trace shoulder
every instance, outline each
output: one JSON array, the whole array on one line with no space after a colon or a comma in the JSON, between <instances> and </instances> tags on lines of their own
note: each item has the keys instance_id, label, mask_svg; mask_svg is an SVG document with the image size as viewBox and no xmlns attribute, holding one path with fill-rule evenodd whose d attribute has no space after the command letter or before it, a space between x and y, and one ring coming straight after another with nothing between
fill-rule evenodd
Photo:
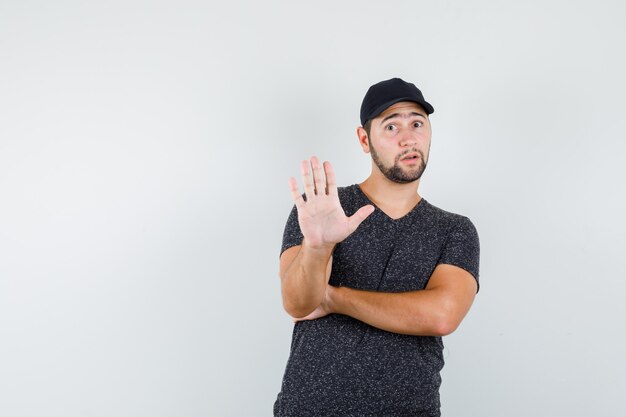
<instances>
[{"instance_id":1,"label":"shoulder","mask_svg":"<svg viewBox=\"0 0 626 417\"><path fill-rule=\"evenodd\" d=\"M352 184L352 185L337 187L338 193L338 195L341 201L345 200L356 199L358 194L357 186L356 184Z\"/></svg>"},{"instance_id":2,"label":"shoulder","mask_svg":"<svg viewBox=\"0 0 626 417\"><path fill-rule=\"evenodd\" d=\"M473 229L475 232L475 226L468 216L439 208L426 200L427 205L428 219L435 225L448 231L449 232L455 229Z\"/></svg>"},{"instance_id":3,"label":"shoulder","mask_svg":"<svg viewBox=\"0 0 626 417\"><path fill-rule=\"evenodd\" d=\"M341 205L345 212L348 216L352 215L359 208L367 203L367 201L363 201L362 195L357 185L353 184L348 186L338 187L338 195Z\"/></svg>"},{"instance_id":4,"label":"shoulder","mask_svg":"<svg viewBox=\"0 0 626 417\"><path fill-rule=\"evenodd\" d=\"M440 225L434 233L439 234L443 240L442 253L437 263L455 265L471 273L475 278L477 282L479 277L480 239L476 228L471 220L466 216L434 207L432 210L433 216Z\"/></svg>"}]
</instances>

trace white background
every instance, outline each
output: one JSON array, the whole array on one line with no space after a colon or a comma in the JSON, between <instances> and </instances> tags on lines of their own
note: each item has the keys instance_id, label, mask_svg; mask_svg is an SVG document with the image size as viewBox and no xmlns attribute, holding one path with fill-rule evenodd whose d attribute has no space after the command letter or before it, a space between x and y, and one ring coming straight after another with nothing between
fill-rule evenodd
<instances>
[{"instance_id":1,"label":"white background","mask_svg":"<svg viewBox=\"0 0 626 417\"><path fill-rule=\"evenodd\" d=\"M371 83L397 76L416 83L434 106L431 156L419 193L436 206L471 217L481 238L481 290L461 329L446 339L442 392L443 416L625 416L623 376L626 372L624 318L626 226L624 188L626 65L624 49L626 7L622 1L309 1L217 2L195 1L0 1L0 416L38 416L269 416L278 392L290 345L292 324L282 309L277 269L283 226L292 204L286 180L297 173L299 161L313 154L333 162L341 185L363 181L369 172L369 157L361 152L355 136L361 100Z\"/></svg>"}]
</instances>

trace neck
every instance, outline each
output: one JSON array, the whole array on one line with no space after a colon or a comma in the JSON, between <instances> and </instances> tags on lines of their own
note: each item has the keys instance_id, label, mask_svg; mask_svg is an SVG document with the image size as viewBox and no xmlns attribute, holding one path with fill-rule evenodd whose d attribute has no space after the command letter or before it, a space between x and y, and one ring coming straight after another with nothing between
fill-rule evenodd
<instances>
[{"instance_id":1,"label":"neck","mask_svg":"<svg viewBox=\"0 0 626 417\"><path fill-rule=\"evenodd\" d=\"M422 198L418 193L418 189L420 181L419 179L410 183L401 184L391 181L379 172L374 171L365 181L359 184L362 191L367 195L370 200L380 207L394 207L400 210L408 210L415 206Z\"/></svg>"}]
</instances>

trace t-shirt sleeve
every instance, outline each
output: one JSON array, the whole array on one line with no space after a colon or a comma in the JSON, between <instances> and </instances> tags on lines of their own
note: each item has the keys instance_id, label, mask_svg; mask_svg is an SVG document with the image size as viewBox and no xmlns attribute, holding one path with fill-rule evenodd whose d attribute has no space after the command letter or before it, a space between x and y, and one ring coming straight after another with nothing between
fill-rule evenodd
<instances>
[{"instance_id":1,"label":"t-shirt sleeve","mask_svg":"<svg viewBox=\"0 0 626 417\"><path fill-rule=\"evenodd\" d=\"M447 238L441 256L436 264L451 264L462 268L471 273L476 280L479 287L479 264L480 250L479 237L475 227L469 218L462 216L452 228Z\"/></svg>"},{"instance_id":2,"label":"t-shirt sleeve","mask_svg":"<svg viewBox=\"0 0 626 417\"><path fill-rule=\"evenodd\" d=\"M294 205L291 211L289 216L284 230L282 244L281 248L280 253L281 254L287 249L291 247L299 245L302 243L303 237L299 224L298 219L298 215L296 206Z\"/></svg>"}]
</instances>

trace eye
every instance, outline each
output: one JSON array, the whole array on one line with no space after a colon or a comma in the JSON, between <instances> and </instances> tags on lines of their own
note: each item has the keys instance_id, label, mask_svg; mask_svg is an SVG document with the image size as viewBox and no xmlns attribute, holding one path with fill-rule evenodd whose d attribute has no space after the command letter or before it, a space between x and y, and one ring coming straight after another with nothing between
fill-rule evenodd
<instances>
[{"instance_id":1,"label":"eye","mask_svg":"<svg viewBox=\"0 0 626 417\"><path fill-rule=\"evenodd\" d=\"M423 122L417 121L415 122L414 123L414 127L420 128L419 127L423 126Z\"/></svg>"},{"instance_id":2,"label":"eye","mask_svg":"<svg viewBox=\"0 0 626 417\"><path fill-rule=\"evenodd\" d=\"M385 127L385 130L390 131L392 131L396 129L396 126L394 124L390 124Z\"/></svg>"}]
</instances>

